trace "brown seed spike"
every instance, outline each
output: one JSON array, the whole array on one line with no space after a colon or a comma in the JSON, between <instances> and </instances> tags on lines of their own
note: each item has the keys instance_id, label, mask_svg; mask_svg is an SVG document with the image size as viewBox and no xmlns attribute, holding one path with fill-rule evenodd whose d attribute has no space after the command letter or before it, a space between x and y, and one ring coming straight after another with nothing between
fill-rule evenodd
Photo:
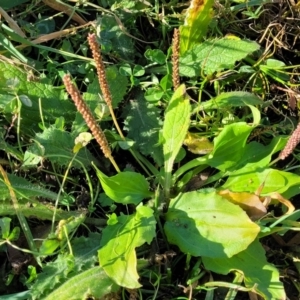
<instances>
[{"instance_id":1,"label":"brown seed spike","mask_svg":"<svg viewBox=\"0 0 300 300\"><path fill-rule=\"evenodd\" d=\"M111 151L106 138L102 130L96 121L89 108L83 100L79 91L77 88L71 81L70 75L66 75L63 77L63 81L66 89L69 94L74 102L76 107L78 111L83 117L86 123L90 129L93 135L100 147L105 157L110 158L111 158Z\"/></svg>"},{"instance_id":2,"label":"brown seed spike","mask_svg":"<svg viewBox=\"0 0 300 300\"><path fill-rule=\"evenodd\" d=\"M100 87L103 94L104 99L107 105L111 108L112 106L112 98L108 84L106 76L105 69L99 45L98 45L95 34L89 34L88 37L88 41L96 66L97 73Z\"/></svg>"},{"instance_id":3,"label":"brown seed spike","mask_svg":"<svg viewBox=\"0 0 300 300\"><path fill-rule=\"evenodd\" d=\"M289 156L293 151L299 143L300 141L300 122L297 127L292 134L287 143L284 149L281 151L279 155L279 159L283 160Z\"/></svg>"},{"instance_id":4,"label":"brown seed spike","mask_svg":"<svg viewBox=\"0 0 300 300\"><path fill-rule=\"evenodd\" d=\"M174 31L173 38L172 57L172 64L173 66L172 77L173 87L175 91L179 86L180 84L179 71L179 50L180 34L178 29L175 29Z\"/></svg>"}]
</instances>

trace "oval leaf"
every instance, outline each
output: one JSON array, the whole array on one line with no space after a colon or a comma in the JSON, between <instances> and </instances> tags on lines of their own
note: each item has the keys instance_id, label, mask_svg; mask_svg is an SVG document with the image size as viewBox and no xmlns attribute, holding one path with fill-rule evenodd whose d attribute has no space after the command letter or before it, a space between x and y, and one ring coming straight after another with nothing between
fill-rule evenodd
<instances>
[{"instance_id":1,"label":"oval leaf","mask_svg":"<svg viewBox=\"0 0 300 300\"><path fill-rule=\"evenodd\" d=\"M131 215L122 215L118 218L114 213L110 218L108 225L103 231L100 245L99 256L100 263L103 268L109 277L111 277L115 282L121 286L132 289L138 288L141 286L138 280L139 276L136 269L137 263L135 248L140 246L146 243L150 244L155 235L155 228L156 222L151 209L143 206L139 206L135 214Z\"/></svg>"},{"instance_id":2,"label":"oval leaf","mask_svg":"<svg viewBox=\"0 0 300 300\"><path fill-rule=\"evenodd\" d=\"M256 237L260 229L256 224L252 222L243 210L238 206L231 203L220 196L212 189L204 189L202 190L185 193L171 200L169 209L166 215L165 231L169 242L177 245L184 253L188 253L194 256L221 257L230 257L246 249L249 245Z\"/></svg>"},{"instance_id":3,"label":"oval leaf","mask_svg":"<svg viewBox=\"0 0 300 300\"><path fill-rule=\"evenodd\" d=\"M118 203L127 204L133 204L137 205L139 203L145 198L151 197L153 193L149 191L149 185L147 181L141 174L133 172L122 172L114 176L109 177L104 174L94 166L96 170L97 175L101 183L103 189L106 195L113 200Z\"/></svg>"},{"instance_id":4,"label":"oval leaf","mask_svg":"<svg viewBox=\"0 0 300 300\"><path fill-rule=\"evenodd\" d=\"M221 132L214 140L214 149L212 154L208 163L211 167L215 167L221 171L226 171L231 168L235 168L239 163L243 159L247 140L249 135L254 128L250 126L243 122L239 122L225 126Z\"/></svg>"},{"instance_id":5,"label":"oval leaf","mask_svg":"<svg viewBox=\"0 0 300 300\"><path fill-rule=\"evenodd\" d=\"M186 95L185 84L179 86L173 95L166 110L165 119L162 132L163 142L163 152L165 164L165 189L169 190L171 183L171 174L173 166L174 161L179 151L182 146L184 140L187 133L190 121L190 112L191 108L187 94Z\"/></svg>"}]
</instances>

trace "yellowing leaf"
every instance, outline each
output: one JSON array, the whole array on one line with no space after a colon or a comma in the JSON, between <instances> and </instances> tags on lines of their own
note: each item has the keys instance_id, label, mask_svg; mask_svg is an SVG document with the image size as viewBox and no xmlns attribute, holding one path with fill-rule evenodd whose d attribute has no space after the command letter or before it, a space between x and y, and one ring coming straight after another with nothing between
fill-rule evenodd
<instances>
[{"instance_id":1,"label":"yellowing leaf","mask_svg":"<svg viewBox=\"0 0 300 300\"><path fill-rule=\"evenodd\" d=\"M252 220L256 220L264 216L267 212L267 208L270 203L274 204L278 204L278 202L286 206L287 210L286 214L291 214L295 209L291 202L278 193L271 193L270 195L262 197L255 193L241 192L232 192L228 190L223 190L218 192L219 195L225 198L231 202L240 206L248 215Z\"/></svg>"},{"instance_id":2,"label":"yellowing leaf","mask_svg":"<svg viewBox=\"0 0 300 300\"><path fill-rule=\"evenodd\" d=\"M197 134L188 132L183 143L185 145L188 147L188 150L195 154L205 154L210 153L213 149L213 143L209 141L209 139L205 137L199 137Z\"/></svg>"},{"instance_id":3,"label":"yellowing leaf","mask_svg":"<svg viewBox=\"0 0 300 300\"><path fill-rule=\"evenodd\" d=\"M240 206L248 215L251 219L258 219L263 216L267 213L267 209L266 208L262 202L259 196L253 193L242 192L238 193L231 192L230 190L223 190L218 192L219 195L225 198L231 202Z\"/></svg>"},{"instance_id":4,"label":"yellowing leaf","mask_svg":"<svg viewBox=\"0 0 300 300\"><path fill-rule=\"evenodd\" d=\"M187 12L185 20L184 25L180 26L180 55L184 54L187 50L192 48L195 44L199 44L203 39L206 33L209 24L212 19L213 15L212 6L214 2L213 0L192 0Z\"/></svg>"},{"instance_id":5,"label":"yellowing leaf","mask_svg":"<svg viewBox=\"0 0 300 300\"><path fill-rule=\"evenodd\" d=\"M274 192L267 196L266 199L268 196L271 200L271 203L274 203L274 201L276 205L278 201L279 202L287 207L287 213L286 211L285 215L291 214L295 209L295 208L291 202L287 199L286 200L283 196L276 192Z\"/></svg>"},{"instance_id":6,"label":"yellowing leaf","mask_svg":"<svg viewBox=\"0 0 300 300\"><path fill-rule=\"evenodd\" d=\"M234 35L229 33L230 34L226 34L225 37L227 39L238 40L242 40L240 38Z\"/></svg>"},{"instance_id":7,"label":"yellowing leaf","mask_svg":"<svg viewBox=\"0 0 300 300\"><path fill-rule=\"evenodd\" d=\"M216 193L214 189L202 189L202 190L184 193L171 200L169 208L166 214L165 232L169 242L178 246L182 252L190 254L194 256L221 257L230 257L244 250L253 242L260 230L260 227L251 221L244 211L238 206L231 203Z\"/></svg>"}]
</instances>

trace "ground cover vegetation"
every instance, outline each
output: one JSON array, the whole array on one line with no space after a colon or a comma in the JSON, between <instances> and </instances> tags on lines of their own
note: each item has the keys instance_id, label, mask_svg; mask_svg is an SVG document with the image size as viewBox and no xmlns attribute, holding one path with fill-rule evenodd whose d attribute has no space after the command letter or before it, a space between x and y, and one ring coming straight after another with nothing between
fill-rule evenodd
<instances>
[{"instance_id":1,"label":"ground cover vegetation","mask_svg":"<svg viewBox=\"0 0 300 300\"><path fill-rule=\"evenodd\" d=\"M0 299L292 299L299 299L300 291L299 277L300 155L297 146L300 140L300 126L298 122L299 5L293 1L244 0L200 0L196 1L120 0L61 1L57 0L1 0L0 5L0 235Z\"/></svg>"}]
</instances>

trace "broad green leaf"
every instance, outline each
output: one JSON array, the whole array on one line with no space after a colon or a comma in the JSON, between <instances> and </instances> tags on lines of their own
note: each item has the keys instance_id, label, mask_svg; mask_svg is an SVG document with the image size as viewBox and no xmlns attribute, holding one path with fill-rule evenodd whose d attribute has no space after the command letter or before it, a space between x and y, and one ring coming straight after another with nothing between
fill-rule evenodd
<instances>
[{"instance_id":1,"label":"broad green leaf","mask_svg":"<svg viewBox=\"0 0 300 300\"><path fill-rule=\"evenodd\" d=\"M27 151L41 157L49 159L51 162L56 163L60 165L68 165L74 156L73 150L75 143L75 138L69 132L65 131L59 130L53 127L45 129L43 133L37 133L34 139L40 148L38 149L35 145L29 148ZM86 167L90 166L92 161L95 161L95 159L88 149L82 148L77 152L76 158L73 162L73 166L80 168Z\"/></svg>"},{"instance_id":2,"label":"broad green leaf","mask_svg":"<svg viewBox=\"0 0 300 300\"><path fill-rule=\"evenodd\" d=\"M205 268L214 272L225 275L234 270L238 270L244 274L244 280L246 287L251 288L253 287L255 291L267 300L270 299L286 299L286 297L283 285L279 278L279 272L273 265L268 263L265 256L265 251L259 241L255 240L247 249L230 258L218 258L202 257Z\"/></svg>"},{"instance_id":3,"label":"broad green leaf","mask_svg":"<svg viewBox=\"0 0 300 300\"><path fill-rule=\"evenodd\" d=\"M300 176L296 174L288 172L281 171L276 169L266 168L261 170L257 169L252 169L245 167L231 174L226 182L223 186L223 188L228 189L234 192L254 192L263 184L263 188L261 192L261 196L266 195L276 192L285 196L285 192L287 192L291 187L300 185Z\"/></svg>"},{"instance_id":4,"label":"broad green leaf","mask_svg":"<svg viewBox=\"0 0 300 300\"><path fill-rule=\"evenodd\" d=\"M246 142L250 133L254 128L243 122L239 122L224 127L220 134L214 140L214 149L212 153L209 157L208 163L209 165L218 169L221 171L226 171L231 168L239 164L239 161L243 158L245 150Z\"/></svg>"},{"instance_id":5,"label":"broad green leaf","mask_svg":"<svg viewBox=\"0 0 300 300\"><path fill-rule=\"evenodd\" d=\"M260 230L259 226L252 222L243 210L238 206L231 203L219 195L212 189L201 190L182 194L171 200L169 208L166 214L165 232L169 242L178 246L183 253L188 253L194 256L205 256L214 258L219 257L230 257L244 250L253 242Z\"/></svg>"},{"instance_id":6,"label":"broad green leaf","mask_svg":"<svg viewBox=\"0 0 300 300\"><path fill-rule=\"evenodd\" d=\"M171 185L171 175L174 161L182 145L187 133L190 121L190 107L189 98L186 93L185 85L183 84L176 90L171 99L166 110L162 133L163 144L163 148L165 172L165 188L167 192Z\"/></svg>"},{"instance_id":7,"label":"broad green leaf","mask_svg":"<svg viewBox=\"0 0 300 300\"><path fill-rule=\"evenodd\" d=\"M18 96L19 100L23 103L23 105L30 107L32 107L32 101L25 95L20 95Z\"/></svg>"},{"instance_id":8,"label":"broad green leaf","mask_svg":"<svg viewBox=\"0 0 300 300\"><path fill-rule=\"evenodd\" d=\"M113 281L113 280L106 275L102 267L96 266L73 277L63 284L58 288L47 296L44 300L58 300L56 299L65 300L77 300L82 299L93 298L102 299L106 295L112 292L116 292L119 288Z\"/></svg>"},{"instance_id":9,"label":"broad green leaf","mask_svg":"<svg viewBox=\"0 0 300 300\"><path fill-rule=\"evenodd\" d=\"M184 25L180 25L180 54L183 55L186 51L190 49L195 45L201 43L207 31L209 23L211 22L213 15L212 6L214 2L213 0L205 0L201 1L197 0L192 0L188 9L187 8L186 16L184 21Z\"/></svg>"},{"instance_id":10,"label":"broad green leaf","mask_svg":"<svg viewBox=\"0 0 300 300\"><path fill-rule=\"evenodd\" d=\"M137 263L135 248L140 246L146 243L150 244L155 235L155 226L156 222L151 209L143 206L138 206L135 214L131 215L121 215L119 218L114 215L110 217L114 220L109 220L108 225L103 231L100 245L99 256L100 264L103 268L108 276L114 280L119 285L131 289L138 288L142 285L138 282Z\"/></svg>"},{"instance_id":11,"label":"broad green leaf","mask_svg":"<svg viewBox=\"0 0 300 300\"><path fill-rule=\"evenodd\" d=\"M130 65L131 64L126 63L124 64L122 64L119 69L120 74L124 76L129 76L129 78L132 74L132 69Z\"/></svg>"},{"instance_id":12,"label":"broad green leaf","mask_svg":"<svg viewBox=\"0 0 300 300\"><path fill-rule=\"evenodd\" d=\"M162 146L158 145L159 135L159 130L162 126L162 122L159 109L153 105L145 101L144 95L140 93L135 95L135 99L129 102L125 110L126 117L124 123L125 127L124 128L128 133L127 137L135 141L136 143L135 145L142 154L146 155L150 155L160 167L163 163L163 155Z\"/></svg>"},{"instance_id":13,"label":"broad green leaf","mask_svg":"<svg viewBox=\"0 0 300 300\"><path fill-rule=\"evenodd\" d=\"M108 197L118 203L127 204L133 204L137 205L139 203L145 198L152 197L153 193L149 191L149 185L147 181L141 174L133 172L123 172L119 173L115 176L109 177L104 174L98 169L95 167L97 175L101 183L103 189Z\"/></svg>"},{"instance_id":14,"label":"broad green leaf","mask_svg":"<svg viewBox=\"0 0 300 300\"><path fill-rule=\"evenodd\" d=\"M213 109L218 109L236 107L241 107L251 105L255 106L256 105L262 105L263 101L252 93L240 91L234 91L232 92L227 92L219 94L217 97L208 101L201 103L200 108L201 110L205 110L205 111ZM199 110L199 108L196 109Z\"/></svg>"},{"instance_id":15,"label":"broad green leaf","mask_svg":"<svg viewBox=\"0 0 300 300\"><path fill-rule=\"evenodd\" d=\"M60 241L54 237L50 237L50 238L44 240L40 248L40 255L45 256L47 256L53 254L55 251L60 245Z\"/></svg>"},{"instance_id":16,"label":"broad green leaf","mask_svg":"<svg viewBox=\"0 0 300 300\"><path fill-rule=\"evenodd\" d=\"M145 99L146 100L151 103L156 105L158 104L160 99L164 96L165 92L161 87L157 86L153 87L148 88L144 95Z\"/></svg>"},{"instance_id":17,"label":"broad green leaf","mask_svg":"<svg viewBox=\"0 0 300 300\"><path fill-rule=\"evenodd\" d=\"M143 66L139 65L135 65L132 71L134 76L139 77L144 75L145 74L145 70Z\"/></svg>"},{"instance_id":18,"label":"broad green leaf","mask_svg":"<svg viewBox=\"0 0 300 300\"><path fill-rule=\"evenodd\" d=\"M242 60L248 55L259 49L261 47L255 42L244 40L232 40L225 37L225 38L213 40L208 40L198 45L187 51L180 59L180 75L182 76L193 77L198 76L202 73L206 75L212 75L213 73L221 71L225 69L233 69L236 62Z\"/></svg>"},{"instance_id":19,"label":"broad green leaf","mask_svg":"<svg viewBox=\"0 0 300 300\"><path fill-rule=\"evenodd\" d=\"M249 143L245 145L244 155L239 162L239 165L236 166L236 169L233 174L237 172L236 174L239 174L239 169L246 167L250 170L254 171L257 169L261 170L269 164L274 154L275 153L283 149L287 141L287 137L278 136L273 138L271 142L266 146L262 144L255 141Z\"/></svg>"}]
</instances>

